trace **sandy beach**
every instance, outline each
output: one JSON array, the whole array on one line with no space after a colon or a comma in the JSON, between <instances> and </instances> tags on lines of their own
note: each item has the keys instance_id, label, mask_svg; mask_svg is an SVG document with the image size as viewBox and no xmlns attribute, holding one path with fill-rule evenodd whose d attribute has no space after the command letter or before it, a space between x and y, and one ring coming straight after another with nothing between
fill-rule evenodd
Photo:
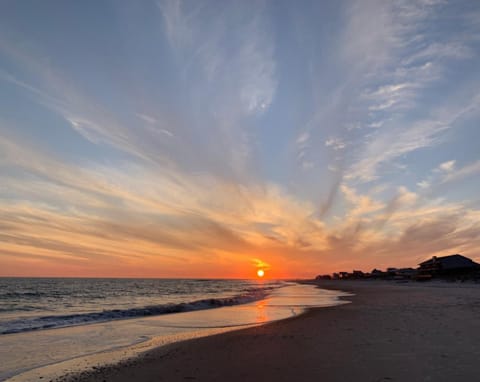
<instances>
[{"instance_id":1,"label":"sandy beach","mask_svg":"<svg viewBox=\"0 0 480 382\"><path fill-rule=\"evenodd\" d=\"M321 287L353 292L355 296L345 298L353 303L334 307L313 309L302 316L256 327L173 344L150 351L133 360L112 366L98 367L80 374L63 376L58 381L251 381L410 381L478 381L478 361L480 357L480 286L475 284L419 283L398 284L387 282L342 281L320 282Z\"/></svg>"}]
</instances>

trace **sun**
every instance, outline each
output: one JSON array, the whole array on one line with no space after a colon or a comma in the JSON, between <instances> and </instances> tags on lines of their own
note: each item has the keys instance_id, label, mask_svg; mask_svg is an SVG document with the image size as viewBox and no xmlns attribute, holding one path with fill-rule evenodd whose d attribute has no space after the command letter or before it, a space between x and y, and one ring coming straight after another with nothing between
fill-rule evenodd
<instances>
[{"instance_id":1,"label":"sun","mask_svg":"<svg viewBox=\"0 0 480 382\"><path fill-rule=\"evenodd\" d=\"M258 269L257 272L257 276L261 278L265 275L265 273L263 269Z\"/></svg>"}]
</instances>

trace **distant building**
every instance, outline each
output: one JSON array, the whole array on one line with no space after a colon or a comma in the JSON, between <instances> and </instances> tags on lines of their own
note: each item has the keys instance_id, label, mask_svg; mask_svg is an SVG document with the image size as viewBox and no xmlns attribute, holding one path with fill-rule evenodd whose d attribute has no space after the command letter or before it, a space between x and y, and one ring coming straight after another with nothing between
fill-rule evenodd
<instances>
[{"instance_id":1,"label":"distant building","mask_svg":"<svg viewBox=\"0 0 480 382\"><path fill-rule=\"evenodd\" d=\"M387 274L387 273L382 271L375 268L371 272L371 277L374 278L385 278Z\"/></svg>"},{"instance_id":2,"label":"distant building","mask_svg":"<svg viewBox=\"0 0 480 382\"><path fill-rule=\"evenodd\" d=\"M357 279L364 278L364 274L363 271L359 270L353 270L352 274L348 276L351 276L349 277Z\"/></svg>"},{"instance_id":3,"label":"distant building","mask_svg":"<svg viewBox=\"0 0 480 382\"><path fill-rule=\"evenodd\" d=\"M396 273L398 269L395 267L388 267L386 271L386 273L390 276L395 276Z\"/></svg>"},{"instance_id":4,"label":"distant building","mask_svg":"<svg viewBox=\"0 0 480 382\"><path fill-rule=\"evenodd\" d=\"M437 257L435 256L419 264L418 271L420 275L443 276L453 276L470 274L480 270L480 264L479 264L468 258L459 254L448 255L450 256Z\"/></svg>"},{"instance_id":5,"label":"distant building","mask_svg":"<svg viewBox=\"0 0 480 382\"><path fill-rule=\"evenodd\" d=\"M412 268L401 268L396 270L395 275L396 278L410 279L415 277L417 274L417 270L416 270Z\"/></svg>"},{"instance_id":6,"label":"distant building","mask_svg":"<svg viewBox=\"0 0 480 382\"><path fill-rule=\"evenodd\" d=\"M316 278L315 279L319 281L320 280L331 280L332 278L331 276L327 274L328 275L320 275L316 276Z\"/></svg>"}]
</instances>

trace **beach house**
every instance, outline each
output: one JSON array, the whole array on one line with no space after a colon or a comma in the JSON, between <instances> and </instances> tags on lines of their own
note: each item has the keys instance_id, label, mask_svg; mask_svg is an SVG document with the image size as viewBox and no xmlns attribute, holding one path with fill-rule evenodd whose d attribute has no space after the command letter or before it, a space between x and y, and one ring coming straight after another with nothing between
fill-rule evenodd
<instances>
[{"instance_id":1,"label":"beach house","mask_svg":"<svg viewBox=\"0 0 480 382\"><path fill-rule=\"evenodd\" d=\"M480 270L480 265L472 260L460 254L455 254L441 257L434 256L430 259L419 264L418 272L422 275L441 276L462 276L472 274Z\"/></svg>"}]
</instances>

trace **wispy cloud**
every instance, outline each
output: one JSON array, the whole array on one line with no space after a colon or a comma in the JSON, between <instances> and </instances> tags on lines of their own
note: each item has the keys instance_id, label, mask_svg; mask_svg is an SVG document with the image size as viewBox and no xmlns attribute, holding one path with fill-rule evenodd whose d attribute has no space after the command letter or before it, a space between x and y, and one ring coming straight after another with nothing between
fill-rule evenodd
<instances>
[{"instance_id":1,"label":"wispy cloud","mask_svg":"<svg viewBox=\"0 0 480 382\"><path fill-rule=\"evenodd\" d=\"M454 169L453 166L447 166L447 169L443 168L441 169L448 173L443 177L443 182L451 182L460 180L475 174L480 173L480 161L476 161L458 169ZM451 162L446 162L449 163Z\"/></svg>"},{"instance_id":2,"label":"wispy cloud","mask_svg":"<svg viewBox=\"0 0 480 382\"><path fill-rule=\"evenodd\" d=\"M444 172L451 172L454 170L456 162L455 160L451 160L443 163L439 165L438 170Z\"/></svg>"},{"instance_id":3,"label":"wispy cloud","mask_svg":"<svg viewBox=\"0 0 480 382\"><path fill-rule=\"evenodd\" d=\"M472 116L478 109L480 105L476 96L474 96L465 107L453 108L447 112L444 108L437 111L437 119L421 120L413 123L410 127L396 126L373 135L368 141L364 151L361 155L359 161L353 165L347 175L347 179L358 179L361 181L370 181L376 179L381 165L387 165L397 158L417 150L433 146L441 142L441 134L450 129L456 126L457 121L463 118Z\"/></svg>"},{"instance_id":4,"label":"wispy cloud","mask_svg":"<svg viewBox=\"0 0 480 382\"><path fill-rule=\"evenodd\" d=\"M474 211L460 205L446 204L426 204L415 194L401 186L391 203L387 205L372 194L366 195L345 185L340 186L348 207L344 217L335 224L327 224L315 217L315 206L295 198L272 184L266 189L258 187L241 188L206 177L175 174L174 180L144 168L126 166L117 172L101 168L79 169L64 167L65 171L58 171L58 165L33 154L30 158L36 167L23 163L24 168L42 177L29 179L4 178L9 188L23 201L10 206L0 205L2 220L2 240L5 244L2 248L13 254L35 253L38 260L43 262L58 261L68 265L81 263L85 273L94 267L106 272L110 259L117 259L114 271L121 272L131 271L140 272L146 264L161 264L165 272L174 272L179 263L199 261L216 269L222 265L212 265L208 259L218 261L228 254L259 253L262 257L262 264L276 264L275 271L280 261L287 261L293 269L301 270L306 257L314 265L319 266L328 260L330 270L346 259L353 265L357 257L362 253L364 263L373 265L386 248L395 254L400 254L406 242L416 242L416 248L410 248L411 256L418 260L428 252L445 250L445 240L438 240L438 232L448 233L450 246L471 248L472 230L478 222ZM39 192L44 196L40 200L34 195ZM55 174L55 178L45 178L50 173ZM472 216L467 219L456 219L460 216ZM207 187L216 182L216 188ZM188 240L183 234L189 231ZM130 179L135 179L133 188Z\"/></svg>"},{"instance_id":5,"label":"wispy cloud","mask_svg":"<svg viewBox=\"0 0 480 382\"><path fill-rule=\"evenodd\" d=\"M184 55L190 55L193 59L197 59L207 80L205 84L207 88L215 86L222 89L222 99L218 97L219 106L230 107L222 104L225 99L225 91L228 95L227 100L233 102L239 101L245 113L261 113L269 107L274 97L277 84L275 73L275 62L273 56L273 43L268 26L268 17L263 6L258 2L255 7L246 7L240 4L224 3L219 7L207 2L197 2L194 8L187 11L184 3L180 1L167 1L158 3L162 13L167 34L172 47ZM244 18L247 22L238 24L239 18ZM234 50L230 49L230 44L236 45ZM204 22L206 16L210 19L209 23ZM237 26L236 30L232 30L232 24Z\"/></svg>"},{"instance_id":6,"label":"wispy cloud","mask_svg":"<svg viewBox=\"0 0 480 382\"><path fill-rule=\"evenodd\" d=\"M366 125L382 130L368 136L364 143L357 145L357 163L353 164L347 174L347 178L368 181L379 178L381 169L389 166L397 159L415 151L432 146L440 142L442 132L451 127L463 112L461 106L442 112L444 105L429 105L424 101L420 112L418 100L428 94L429 88L444 80L441 75L452 61L473 59L474 55L469 37L459 35L452 43L452 36L444 35L435 37L437 41L432 42L432 36L421 26L438 16L436 12L442 10L444 3L420 4L408 1L393 5L369 3L360 10L354 5L349 16L349 28L345 31L349 43L343 48L346 55L352 60L362 54L365 65L357 67L364 79L358 83L361 95L358 102L362 103L370 111ZM374 12L370 7L380 8L379 17L386 22L381 28L376 28L361 20ZM418 110L416 118L406 117L412 110ZM472 105L471 95L464 95L468 103ZM374 64L367 64L370 59ZM367 33L370 27L372 33Z\"/></svg>"},{"instance_id":7,"label":"wispy cloud","mask_svg":"<svg viewBox=\"0 0 480 382\"><path fill-rule=\"evenodd\" d=\"M479 245L480 217L475 200L468 200L480 166L474 144L478 137L475 127L480 108L479 80L474 64L479 60L477 13L445 1L403 1L390 3L378 0L289 4L165 0L153 3L117 4L103 11L113 13L101 27L86 22L56 38L45 25L10 8L0 13L0 95L5 101L0 106L0 268L9 275L34 269L37 273L139 276L201 276L244 277L252 267L269 267L277 277L307 276L340 268L410 265L433 254L464 251L471 256ZM68 4L58 4L58 14L69 15Z\"/></svg>"},{"instance_id":8,"label":"wispy cloud","mask_svg":"<svg viewBox=\"0 0 480 382\"><path fill-rule=\"evenodd\" d=\"M342 139L338 138L332 138L334 137L327 139L325 142L325 146L333 148L333 150L340 150L344 149L347 145Z\"/></svg>"},{"instance_id":9,"label":"wispy cloud","mask_svg":"<svg viewBox=\"0 0 480 382\"><path fill-rule=\"evenodd\" d=\"M423 121L409 128L397 128L382 132L374 136L367 144L364 152L359 162L353 165L350 171L347 175L347 179L358 179L361 181L370 181L376 179L381 165L385 165L402 156L413 151L433 145L437 142L439 134L449 127L435 121Z\"/></svg>"}]
</instances>

